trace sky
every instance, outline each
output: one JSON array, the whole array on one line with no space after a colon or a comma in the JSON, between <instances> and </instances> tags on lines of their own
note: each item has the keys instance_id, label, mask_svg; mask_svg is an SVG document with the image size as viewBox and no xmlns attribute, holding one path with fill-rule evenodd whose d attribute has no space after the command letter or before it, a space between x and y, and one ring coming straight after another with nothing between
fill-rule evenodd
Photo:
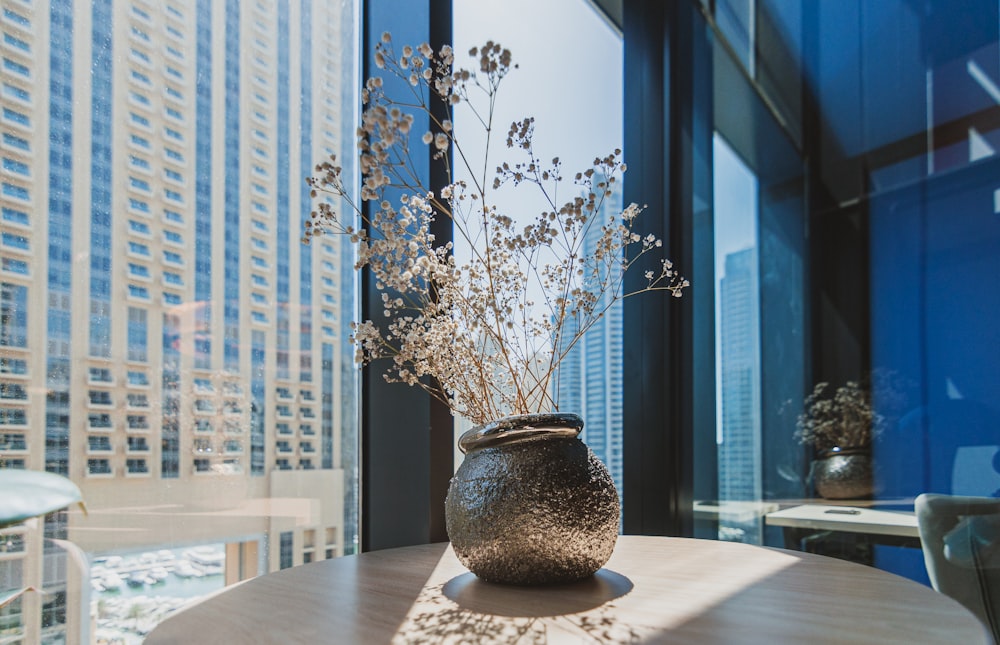
<instances>
[{"instance_id":1,"label":"sky","mask_svg":"<svg viewBox=\"0 0 1000 645\"><path fill-rule=\"evenodd\" d=\"M716 370L716 438L718 444L723 442L721 319L722 308L721 297L721 281L725 276L725 259L728 255L757 245L757 215L758 185L756 177L745 163L721 136L716 134L713 139L713 198L715 270L715 330L716 350L715 354Z\"/></svg>"},{"instance_id":2,"label":"sky","mask_svg":"<svg viewBox=\"0 0 1000 645\"><path fill-rule=\"evenodd\" d=\"M603 156L622 146L622 40L586 0L453 0L453 31L457 66L472 66L475 62L466 54L470 48L492 40L511 50L514 62L520 66L504 79L498 95L495 136L490 155L490 168L505 160L518 161L524 159L505 148L504 141L511 122L530 116L535 117L535 144L540 158L547 161L558 155L563 163L565 180L560 202L580 192L571 183L572 174L590 167L595 156ZM473 159L482 159L483 146L470 136L481 139L482 129L472 116L457 109L455 116L456 132ZM545 205L536 198L528 199L524 186L498 200L511 217L536 215Z\"/></svg>"}]
</instances>

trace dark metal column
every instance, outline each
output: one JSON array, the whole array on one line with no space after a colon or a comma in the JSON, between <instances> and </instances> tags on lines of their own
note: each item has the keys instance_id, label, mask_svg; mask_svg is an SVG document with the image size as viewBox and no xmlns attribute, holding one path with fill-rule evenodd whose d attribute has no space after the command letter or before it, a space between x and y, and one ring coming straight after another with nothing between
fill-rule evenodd
<instances>
[{"instance_id":1,"label":"dark metal column","mask_svg":"<svg viewBox=\"0 0 1000 645\"><path fill-rule=\"evenodd\" d=\"M711 48L705 22L695 1L638 1L625 3L624 37L625 157L630 169L625 177L625 202L649 205L640 220L642 230L659 236L676 267L686 276L693 275L696 216L703 217L708 207L695 196L711 195ZM673 299L667 294L648 294L626 300L624 308L624 346L626 370L624 384L624 532L634 534L691 535L695 431L694 382L705 373L694 369L694 343L705 335L694 335L695 295L712 292L710 284L707 291L688 289L682 299ZM627 292L644 285L643 268L626 274Z\"/></svg>"},{"instance_id":2,"label":"dark metal column","mask_svg":"<svg viewBox=\"0 0 1000 645\"><path fill-rule=\"evenodd\" d=\"M365 551L447 540L444 525L444 499L452 469L453 440L452 419L446 407L434 401L420 389L384 382L380 364L363 369L362 379L361 496L361 550ZM435 50L451 39L451 2L444 0L364 0L362 19L363 58L362 81L378 71L373 62L375 47L384 31L389 31L399 48L406 44L430 43ZM362 273L361 318L376 320L382 316L381 299L369 271ZM418 161L418 170L429 179L431 188L438 190L444 181L432 168L429 148L427 158ZM451 239L450 221L437 222L436 239L442 244ZM414 130L422 131L418 117Z\"/></svg>"}]
</instances>

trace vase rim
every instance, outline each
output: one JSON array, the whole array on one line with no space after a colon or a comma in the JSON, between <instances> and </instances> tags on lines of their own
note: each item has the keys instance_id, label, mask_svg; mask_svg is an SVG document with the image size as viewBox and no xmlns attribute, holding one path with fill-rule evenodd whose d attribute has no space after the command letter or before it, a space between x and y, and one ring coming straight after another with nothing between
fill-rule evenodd
<instances>
[{"instance_id":1,"label":"vase rim","mask_svg":"<svg viewBox=\"0 0 1000 645\"><path fill-rule=\"evenodd\" d=\"M571 413L534 413L508 416L474 427L462 434L458 443L460 450L464 453L488 447L530 439L545 437L561 437L576 438L584 427L584 422L579 415Z\"/></svg>"},{"instance_id":2,"label":"vase rim","mask_svg":"<svg viewBox=\"0 0 1000 645\"><path fill-rule=\"evenodd\" d=\"M822 458L826 458L841 455L846 455L869 454L871 450L870 446L835 446L832 448L820 451L818 455Z\"/></svg>"}]
</instances>

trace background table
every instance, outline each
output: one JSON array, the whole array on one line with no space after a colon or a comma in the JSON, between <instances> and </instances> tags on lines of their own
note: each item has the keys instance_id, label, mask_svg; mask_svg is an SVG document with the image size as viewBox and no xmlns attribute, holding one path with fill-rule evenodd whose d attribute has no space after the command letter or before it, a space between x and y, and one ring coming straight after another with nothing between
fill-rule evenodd
<instances>
[{"instance_id":1,"label":"background table","mask_svg":"<svg viewBox=\"0 0 1000 645\"><path fill-rule=\"evenodd\" d=\"M986 633L976 619L956 602L920 584L868 567L811 554L716 541L658 537L622 536L608 565L587 582L544 588L505 587L481 582L459 564L448 544L434 544L381 551L318 562L253 579L195 605L166 620L148 636L147 645L203 643L469 643L560 642L780 643L791 642L828 643L918 642L923 643L987 643Z\"/></svg>"}]
</instances>

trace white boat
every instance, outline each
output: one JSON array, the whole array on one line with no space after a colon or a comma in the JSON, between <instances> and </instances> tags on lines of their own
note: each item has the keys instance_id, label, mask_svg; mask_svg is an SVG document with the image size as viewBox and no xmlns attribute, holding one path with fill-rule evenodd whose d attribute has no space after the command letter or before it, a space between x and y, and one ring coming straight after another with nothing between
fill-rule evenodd
<instances>
[{"instance_id":1,"label":"white boat","mask_svg":"<svg viewBox=\"0 0 1000 645\"><path fill-rule=\"evenodd\" d=\"M167 570L163 567L155 567L149 571L149 576L156 582L162 582L167 578L169 574Z\"/></svg>"},{"instance_id":2,"label":"white boat","mask_svg":"<svg viewBox=\"0 0 1000 645\"><path fill-rule=\"evenodd\" d=\"M116 591L120 589L124 582L121 576L115 572L109 572L103 576L100 582L107 591Z\"/></svg>"},{"instance_id":3,"label":"white boat","mask_svg":"<svg viewBox=\"0 0 1000 645\"><path fill-rule=\"evenodd\" d=\"M220 567L225 563L225 552L209 547L199 547L192 549L186 550L183 555L194 564L204 567Z\"/></svg>"},{"instance_id":4,"label":"white boat","mask_svg":"<svg viewBox=\"0 0 1000 645\"><path fill-rule=\"evenodd\" d=\"M203 574L192 566L188 561L180 561L172 573L181 578L201 577Z\"/></svg>"},{"instance_id":5,"label":"white boat","mask_svg":"<svg viewBox=\"0 0 1000 645\"><path fill-rule=\"evenodd\" d=\"M145 571L136 571L129 576L127 580L128 585L134 587L140 587L145 585L148 576Z\"/></svg>"}]
</instances>

